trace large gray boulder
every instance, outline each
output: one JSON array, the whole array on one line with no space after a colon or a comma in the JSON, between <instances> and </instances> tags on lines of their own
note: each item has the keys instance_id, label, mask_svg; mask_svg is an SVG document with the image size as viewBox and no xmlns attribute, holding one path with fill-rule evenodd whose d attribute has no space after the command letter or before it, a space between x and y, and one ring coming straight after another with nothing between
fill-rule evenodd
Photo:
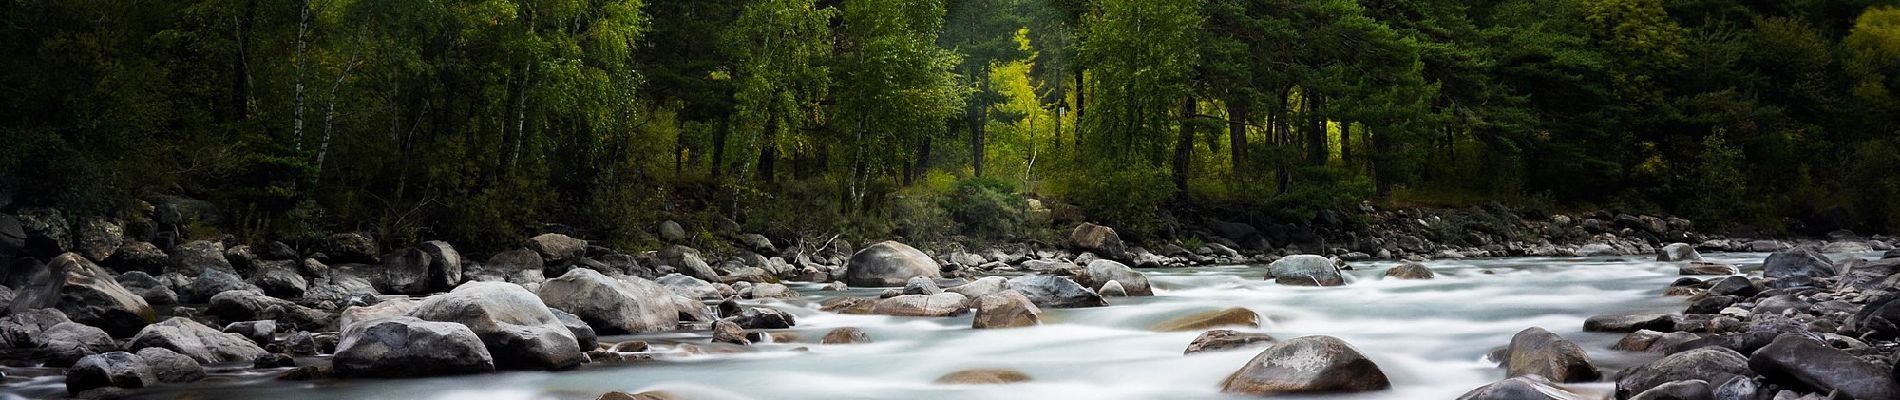
<instances>
[{"instance_id":1,"label":"large gray boulder","mask_svg":"<svg viewBox=\"0 0 1900 400\"><path fill-rule=\"evenodd\" d=\"M429 289L430 268L433 260L430 255L416 248L403 248L382 256L382 265L379 291L386 293L415 295L428 293Z\"/></svg>"},{"instance_id":2,"label":"large gray boulder","mask_svg":"<svg viewBox=\"0 0 1900 400\"><path fill-rule=\"evenodd\" d=\"M178 272L189 276L200 274L207 270L218 270L236 275L236 271L225 256L225 249L222 243L209 240L198 240L180 244L171 250L171 272Z\"/></svg>"},{"instance_id":3,"label":"large gray boulder","mask_svg":"<svg viewBox=\"0 0 1900 400\"><path fill-rule=\"evenodd\" d=\"M1786 288L1811 285L1813 278L1831 277L1838 273L1829 259L1809 248L1803 247L1771 253L1763 262L1764 277L1776 279L1773 285L1776 288Z\"/></svg>"},{"instance_id":4,"label":"large gray boulder","mask_svg":"<svg viewBox=\"0 0 1900 400\"><path fill-rule=\"evenodd\" d=\"M1560 382L1594 382L1600 375L1582 348L1574 343L1558 335L1538 327L1532 327L1515 334L1507 350L1507 376L1512 377L1531 375L1536 375Z\"/></svg>"},{"instance_id":5,"label":"large gray boulder","mask_svg":"<svg viewBox=\"0 0 1900 400\"><path fill-rule=\"evenodd\" d=\"M90 355L81 359L71 368L67 370L65 375L68 394L76 395L87 390L106 387L131 388L141 388L159 383L159 379L143 359L134 354L121 351Z\"/></svg>"},{"instance_id":6,"label":"large gray boulder","mask_svg":"<svg viewBox=\"0 0 1900 400\"><path fill-rule=\"evenodd\" d=\"M342 334L334 359L335 373L341 377L417 377L491 372L496 369L495 362L481 338L468 327L458 323L426 321L412 317L397 316L376 319L352 325Z\"/></svg>"},{"instance_id":7,"label":"large gray boulder","mask_svg":"<svg viewBox=\"0 0 1900 400\"><path fill-rule=\"evenodd\" d=\"M190 290L185 293L185 301L193 303L202 303L207 302L217 294L229 291L254 291L263 292L260 288L245 281L234 273L213 269L207 269L198 274L196 279L192 280Z\"/></svg>"},{"instance_id":8,"label":"large gray boulder","mask_svg":"<svg viewBox=\"0 0 1900 400\"><path fill-rule=\"evenodd\" d=\"M563 263L570 262L580 257L585 251L587 247L587 241L556 233L546 233L529 239L525 242L524 246L539 253L546 260L550 262Z\"/></svg>"},{"instance_id":9,"label":"large gray boulder","mask_svg":"<svg viewBox=\"0 0 1900 400\"><path fill-rule=\"evenodd\" d=\"M334 319L330 314L285 300L274 298L255 290L234 290L217 294L211 298L205 311L207 315L215 316L224 321L276 320L304 330L319 330L327 328L334 323Z\"/></svg>"},{"instance_id":10,"label":"large gray boulder","mask_svg":"<svg viewBox=\"0 0 1900 400\"><path fill-rule=\"evenodd\" d=\"M75 237L74 250L92 261L103 262L113 255L125 242L123 226L103 219L91 218L83 221L78 225Z\"/></svg>"},{"instance_id":11,"label":"large gray boulder","mask_svg":"<svg viewBox=\"0 0 1900 400\"><path fill-rule=\"evenodd\" d=\"M965 305L967 298L960 294L944 292L932 295L902 295L878 300L873 306L871 312L877 314L900 316L912 316L935 317L952 316L962 314L966 309Z\"/></svg>"},{"instance_id":12,"label":"large gray boulder","mask_svg":"<svg viewBox=\"0 0 1900 400\"><path fill-rule=\"evenodd\" d=\"M255 270L246 282L260 289L265 293L274 297L290 299L301 298L309 289L309 281L298 273L295 260L267 260L257 262Z\"/></svg>"},{"instance_id":13,"label":"large gray boulder","mask_svg":"<svg viewBox=\"0 0 1900 400\"><path fill-rule=\"evenodd\" d=\"M135 350L154 347L167 349L187 356L201 363L212 364L231 362L249 362L267 352L242 335L225 333L184 317L173 318L148 326L133 337L128 349Z\"/></svg>"},{"instance_id":14,"label":"large gray boulder","mask_svg":"<svg viewBox=\"0 0 1900 400\"><path fill-rule=\"evenodd\" d=\"M1570 391L1557 385L1544 377L1536 375L1528 375L1514 377L1480 387L1460 396L1456 400L1584 400L1589 398Z\"/></svg>"},{"instance_id":15,"label":"large gray boulder","mask_svg":"<svg viewBox=\"0 0 1900 400\"><path fill-rule=\"evenodd\" d=\"M1107 301L1098 294L1065 277L1042 275L1026 275L1009 279L1008 284L1010 289L1021 293L1039 307L1058 308L1077 308L1107 306Z\"/></svg>"},{"instance_id":16,"label":"large gray boulder","mask_svg":"<svg viewBox=\"0 0 1900 400\"><path fill-rule=\"evenodd\" d=\"M1378 366L1344 341L1330 336L1315 335L1295 338L1276 344L1260 353L1231 375L1222 384L1222 392L1253 395L1266 395L1296 393L1339 393L1372 391L1389 389L1391 385L1387 377Z\"/></svg>"},{"instance_id":17,"label":"large gray boulder","mask_svg":"<svg viewBox=\"0 0 1900 400\"><path fill-rule=\"evenodd\" d=\"M100 263L118 272L126 272L139 271L154 275L160 275L170 268L171 262L170 256L151 243L139 241L127 241L108 258Z\"/></svg>"},{"instance_id":18,"label":"large gray boulder","mask_svg":"<svg viewBox=\"0 0 1900 400\"><path fill-rule=\"evenodd\" d=\"M1099 291L1102 287L1110 282L1118 282L1124 291L1130 296L1153 296L1153 291L1147 278L1142 273L1135 271L1130 267L1117 261L1101 259L1091 261L1076 275L1075 280L1086 287Z\"/></svg>"},{"instance_id":19,"label":"large gray boulder","mask_svg":"<svg viewBox=\"0 0 1900 400\"><path fill-rule=\"evenodd\" d=\"M118 344L104 331L98 328L74 322L64 322L52 326L41 333L40 353L47 357L45 367L69 367L85 356L100 353L120 350Z\"/></svg>"},{"instance_id":20,"label":"large gray boulder","mask_svg":"<svg viewBox=\"0 0 1900 400\"><path fill-rule=\"evenodd\" d=\"M366 235L358 233L340 233L329 236L325 241L323 251L330 258L325 262L338 263L374 263L379 261L380 252L375 241Z\"/></svg>"},{"instance_id":21,"label":"large gray boulder","mask_svg":"<svg viewBox=\"0 0 1900 400\"><path fill-rule=\"evenodd\" d=\"M1424 280L1434 279L1436 275L1434 271L1423 265L1415 262L1408 261L1389 269L1383 274L1386 278Z\"/></svg>"},{"instance_id":22,"label":"large gray boulder","mask_svg":"<svg viewBox=\"0 0 1900 400\"><path fill-rule=\"evenodd\" d=\"M1736 351L1721 347L1705 347L1676 353L1640 366L1625 370L1617 375L1615 394L1618 399L1628 398L1670 382L1690 380L1701 380L1707 382L1726 382L1735 377L1750 375L1748 360Z\"/></svg>"},{"instance_id":23,"label":"large gray boulder","mask_svg":"<svg viewBox=\"0 0 1900 400\"><path fill-rule=\"evenodd\" d=\"M447 293L431 296L418 303L410 315L424 320L461 323L481 338L499 369L545 370L571 369L579 365L582 357L577 338L548 308L540 298L518 285L500 282L467 282Z\"/></svg>"},{"instance_id":24,"label":"large gray boulder","mask_svg":"<svg viewBox=\"0 0 1900 400\"><path fill-rule=\"evenodd\" d=\"M1900 386L1896 385L1890 367L1861 359L1844 351L1833 348L1799 334L1782 334L1770 344L1754 352L1748 360L1748 366L1774 383L1787 386L1811 389L1820 393L1839 391L1857 399L1900 399Z\"/></svg>"},{"instance_id":25,"label":"large gray boulder","mask_svg":"<svg viewBox=\"0 0 1900 400\"><path fill-rule=\"evenodd\" d=\"M671 245L662 249L658 254L662 262L673 267L681 274L712 282L721 281L719 273L712 268L702 257L698 250L680 245Z\"/></svg>"},{"instance_id":26,"label":"large gray boulder","mask_svg":"<svg viewBox=\"0 0 1900 400\"><path fill-rule=\"evenodd\" d=\"M520 283L532 283L544 281L545 261L539 253L529 249L522 248L498 253L488 259L486 263L482 264L470 271L466 271L470 280L483 277L503 280Z\"/></svg>"},{"instance_id":27,"label":"large gray boulder","mask_svg":"<svg viewBox=\"0 0 1900 400\"><path fill-rule=\"evenodd\" d=\"M448 291L463 281L463 261L461 256L449 243L437 240L424 242L418 245L418 249L429 255L431 261L429 265L427 283L428 291Z\"/></svg>"},{"instance_id":28,"label":"large gray boulder","mask_svg":"<svg viewBox=\"0 0 1900 400\"><path fill-rule=\"evenodd\" d=\"M67 316L55 309L47 308L15 311L5 316L0 318L0 347L9 348L35 348L43 344L45 338L42 333L54 326L71 321Z\"/></svg>"},{"instance_id":29,"label":"large gray boulder","mask_svg":"<svg viewBox=\"0 0 1900 400\"><path fill-rule=\"evenodd\" d=\"M208 376L202 364L192 358L168 349L153 347L138 350L135 354L146 362L160 382L172 383L195 382Z\"/></svg>"},{"instance_id":30,"label":"large gray boulder","mask_svg":"<svg viewBox=\"0 0 1900 400\"><path fill-rule=\"evenodd\" d=\"M893 241L885 241L868 246L854 254L847 265L844 279L845 283L853 287L902 287L912 278L920 276L930 278L940 277L940 266L935 260L922 252L905 244Z\"/></svg>"},{"instance_id":31,"label":"large gray boulder","mask_svg":"<svg viewBox=\"0 0 1900 400\"><path fill-rule=\"evenodd\" d=\"M1041 310L1029 299L1019 292L1011 290L976 297L974 302L976 310L971 328L982 329L1012 328L1034 326L1040 323Z\"/></svg>"},{"instance_id":32,"label":"large gray boulder","mask_svg":"<svg viewBox=\"0 0 1900 400\"><path fill-rule=\"evenodd\" d=\"M75 253L67 253L52 259L53 269L65 271L65 280L59 293L58 308L74 321L98 327L117 337L129 336L156 320L156 312L142 297L127 290L116 281L108 270Z\"/></svg>"},{"instance_id":33,"label":"large gray boulder","mask_svg":"<svg viewBox=\"0 0 1900 400\"><path fill-rule=\"evenodd\" d=\"M1303 286L1337 286L1344 285L1345 281L1334 261L1328 258L1315 255L1294 255L1284 257L1269 264L1268 269L1269 278L1282 285Z\"/></svg>"},{"instance_id":34,"label":"large gray boulder","mask_svg":"<svg viewBox=\"0 0 1900 400\"><path fill-rule=\"evenodd\" d=\"M609 334L654 332L674 330L679 321L678 312L671 300L673 293L658 284L639 277L608 277L590 269L575 268L560 277L544 282L537 290L540 299L548 305L574 314L601 333Z\"/></svg>"},{"instance_id":35,"label":"large gray boulder","mask_svg":"<svg viewBox=\"0 0 1900 400\"><path fill-rule=\"evenodd\" d=\"M1088 252L1112 259L1125 260L1129 259L1125 245L1114 229L1107 227L1090 223L1084 223L1079 225L1071 231L1068 241L1075 250Z\"/></svg>"}]
</instances>

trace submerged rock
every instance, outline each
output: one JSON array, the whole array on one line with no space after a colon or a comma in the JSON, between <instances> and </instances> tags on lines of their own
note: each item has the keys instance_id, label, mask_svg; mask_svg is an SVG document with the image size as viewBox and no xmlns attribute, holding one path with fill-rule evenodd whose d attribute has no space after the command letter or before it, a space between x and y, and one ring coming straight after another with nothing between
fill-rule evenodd
<instances>
[{"instance_id":1,"label":"submerged rock","mask_svg":"<svg viewBox=\"0 0 1900 400\"><path fill-rule=\"evenodd\" d=\"M1275 261L1268 266L1270 277L1281 285L1300 286L1338 286L1346 284L1333 260L1315 255L1294 255L1285 257Z\"/></svg>"},{"instance_id":2,"label":"submerged rock","mask_svg":"<svg viewBox=\"0 0 1900 400\"><path fill-rule=\"evenodd\" d=\"M826 333L821 340L821 344L849 344L870 343L872 340L868 335L860 329L852 327L836 328Z\"/></svg>"},{"instance_id":3,"label":"submerged rock","mask_svg":"<svg viewBox=\"0 0 1900 400\"><path fill-rule=\"evenodd\" d=\"M1201 334L1191 341L1183 353L1190 354L1202 352L1212 352L1234 350L1273 344L1276 339L1269 335L1260 333L1244 333L1231 330L1211 330Z\"/></svg>"},{"instance_id":4,"label":"submerged rock","mask_svg":"<svg viewBox=\"0 0 1900 400\"><path fill-rule=\"evenodd\" d=\"M965 305L966 298L959 294L946 292L933 295L902 295L879 300L871 307L871 313L898 316L942 317L962 314L966 310Z\"/></svg>"},{"instance_id":5,"label":"submerged rock","mask_svg":"<svg viewBox=\"0 0 1900 400\"><path fill-rule=\"evenodd\" d=\"M952 372L938 378L935 382L941 384L1004 384L1024 382L1032 380L1030 376L1020 371L1008 369L971 369Z\"/></svg>"},{"instance_id":6,"label":"submerged rock","mask_svg":"<svg viewBox=\"0 0 1900 400\"><path fill-rule=\"evenodd\" d=\"M1078 283L1086 287L1100 290L1111 282L1118 284L1128 296L1152 296L1154 293L1146 276L1119 262L1111 260L1095 260L1088 263L1086 267L1075 278Z\"/></svg>"},{"instance_id":7,"label":"submerged rock","mask_svg":"<svg viewBox=\"0 0 1900 400\"><path fill-rule=\"evenodd\" d=\"M1400 265L1387 270L1384 275L1389 278L1404 279L1414 279L1419 280L1434 279L1436 275L1434 271L1423 265L1415 262L1408 262L1400 263Z\"/></svg>"},{"instance_id":8,"label":"submerged rock","mask_svg":"<svg viewBox=\"0 0 1900 400\"><path fill-rule=\"evenodd\" d=\"M1011 290L979 297L974 300L976 311L972 326L975 329L1011 328L1033 326L1040 324L1041 310L1028 298L1018 292Z\"/></svg>"},{"instance_id":9,"label":"submerged rock","mask_svg":"<svg viewBox=\"0 0 1900 400\"><path fill-rule=\"evenodd\" d=\"M1696 250L1694 246L1686 243L1672 243L1665 246L1658 250L1657 261L1670 262L1701 261L1702 257Z\"/></svg>"},{"instance_id":10,"label":"submerged rock","mask_svg":"<svg viewBox=\"0 0 1900 400\"><path fill-rule=\"evenodd\" d=\"M1589 398L1570 391L1561 387L1542 376L1534 375L1524 375L1510 378L1480 387L1460 396L1456 400L1584 400Z\"/></svg>"},{"instance_id":11,"label":"submerged rock","mask_svg":"<svg viewBox=\"0 0 1900 400\"><path fill-rule=\"evenodd\" d=\"M1261 318L1258 314L1248 309L1239 306L1218 310L1201 312L1174 318L1154 324L1149 329L1164 332L1203 330L1214 327L1233 326L1259 327Z\"/></svg>"},{"instance_id":12,"label":"submerged rock","mask_svg":"<svg viewBox=\"0 0 1900 400\"><path fill-rule=\"evenodd\" d=\"M1222 391L1229 393L1264 395L1287 393L1336 393L1369 391L1390 389L1391 385L1387 377L1378 366L1344 341L1330 336L1315 335L1295 338L1277 344L1261 352L1222 383Z\"/></svg>"}]
</instances>

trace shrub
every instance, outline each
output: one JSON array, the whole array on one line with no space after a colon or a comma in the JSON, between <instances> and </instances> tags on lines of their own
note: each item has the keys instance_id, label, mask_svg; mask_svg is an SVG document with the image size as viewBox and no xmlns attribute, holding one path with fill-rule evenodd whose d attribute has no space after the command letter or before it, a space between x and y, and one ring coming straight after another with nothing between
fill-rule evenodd
<instances>
[{"instance_id":1,"label":"shrub","mask_svg":"<svg viewBox=\"0 0 1900 400\"><path fill-rule=\"evenodd\" d=\"M977 177L959 181L952 188L949 194L941 198L940 204L951 220L957 224L958 232L973 238L1000 239L1015 236L1021 232L1025 219L1026 200L1006 183L989 177Z\"/></svg>"}]
</instances>

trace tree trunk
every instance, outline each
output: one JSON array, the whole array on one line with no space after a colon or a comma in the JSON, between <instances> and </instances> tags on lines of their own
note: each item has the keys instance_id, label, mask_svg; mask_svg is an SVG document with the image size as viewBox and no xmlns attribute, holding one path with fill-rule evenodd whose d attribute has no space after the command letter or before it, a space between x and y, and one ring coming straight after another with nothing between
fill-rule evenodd
<instances>
[{"instance_id":1,"label":"tree trunk","mask_svg":"<svg viewBox=\"0 0 1900 400\"><path fill-rule=\"evenodd\" d=\"M729 131L729 125L730 117L720 119L714 133L714 139L712 153L712 157L711 174L710 178L715 181L719 181L723 177L725 147ZM742 170L740 173L742 175L746 172Z\"/></svg>"},{"instance_id":2,"label":"tree trunk","mask_svg":"<svg viewBox=\"0 0 1900 400\"><path fill-rule=\"evenodd\" d=\"M1194 126L1192 118L1198 113L1196 100L1191 96L1186 96L1181 107L1181 117L1175 149L1173 163L1173 178L1177 198L1186 199L1188 195L1188 181L1191 163L1194 134Z\"/></svg>"},{"instance_id":3,"label":"tree trunk","mask_svg":"<svg viewBox=\"0 0 1900 400\"><path fill-rule=\"evenodd\" d=\"M1249 106L1244 100L1236 99L1231 99L1227 102L1228 118L1228 128L1230 139L1229 143L1231 155L1230 161L1234 177L1238 177L1245 173L1247 141L1247 124L1250 120L1249 111Z\"/></svg>"},{"instance_id":4,"label":"tree trunk","mask_svg":"<svg viewBox=\"0 0 1900 400\"><path fill-rule=\"evenodd\" d=\"M301 150L302 138L305 87L304 74L307 57L306 51L307 45L306 37L310 18L309 0L302 0L300 4L300 15L298 23L296 39L296 52L293 56L295 66L293 112L293 147Z\"/></svg>"},{"instance_id":5,"label":"tree trunk","mask_svg":"<svg viewBox=\"0 0 1900 400\"><path fill-rule=\"evenodd\" d=\"M1342 164L1345 168L1349 172L1354 170L1351 136L1352 131L1351 128L1352 123L1349 121L1341 121L1341 130L1340 145Z\"/></svg>"},{"instance_id":6,"label":"tree trunk","mask_svg":"<svg viewBox=\"0 0 1900 400\"><path fill-rule=\"evenodd\" d=\"M970 140L972 159L972 177L979 177L984 176L986 129L987 112L989 108L987 92L987 66L984 66L977 82L976 100L972 101L972 108L969 113L970 135Z\"/></svg>"},{"instance_id":7,"label":"tree trunk","mask_svg":"<svg viewBox=\"0 0 1900 400\"><path fill-rule=\"evenodd\" d=\"M1308 156L1308 162L1312 165L1325 165L1328 155L1327 143L1328 139L1328 134L1325 117L1320 116L1322 104L1320 95L1310 93L1304 93L1302 102L1305 109L1304 116L1307 122Z\"/></svg>"}]
</instances>

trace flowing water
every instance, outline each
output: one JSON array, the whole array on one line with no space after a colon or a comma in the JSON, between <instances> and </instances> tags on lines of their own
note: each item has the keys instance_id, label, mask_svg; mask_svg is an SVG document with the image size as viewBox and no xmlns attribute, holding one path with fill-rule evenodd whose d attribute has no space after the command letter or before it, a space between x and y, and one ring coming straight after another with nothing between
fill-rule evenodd
<instances>
[{"instance_id":1,"label":"flowing water","mask_svg":"<svg viewBox=\"0 0 1900 400\"><path fill-rule=\"evenodd\" d=\"M1579 343L1601 369L1618 370L1649 361L1656 356L1607 350L1622 335L1580 332L1584 318L1599 314L1681 311L1684 299L1659 295L1678 276L1676 265L1635 256L1615 258L1524 258L1441 260L1425 263L1439 274L1437 279L1414 281L1381 278L1392 262L1356 262L1347 286L1323 288L1282 286L1263 279L1264 265L1144 270L1157 291L1154 297L1111 298L1109 308L1044 309L1043 326L1016 329L972 330L970 317L932 318L832 314L818 311L816 302L841 293L817 291L819 285L799 285L803 299L751 303L795 313L800 341L757 345L759 351L686 356L561 372L516 372L426 379L278 382L258 372L217 374L205 383L140 392L158 397L307 399L590 399L604 392L662 390L690 399L1154 399L1235 398L1218 392L1220 381L1258 353L1259 349L1182 355L1184 348L1199 332L1152 332L1149 326L1177 316L1238 306L1262 315L1262 327L1234 329L1261 332L1283 339L1307 335L1332 335L1346 340L1379 365L1392 381L1392 390L1324 397L1330 399L1452 399L1471 389L1501 379L1504 371L1484 357L1520 330L1538 325ZM1011 368L1033 376L1032 382L1007 385L940 385L931 382L948 372L971 368ZM705 333L666 334L604 337L602 342L643 339L662 349L680 343L704 343ZM875 341L869 344L819 345L816 339L836 327L860 327ZM64 394L57 377L48 377L9 389L22 394ZM1710 254L1711 261L1756 265L1766 254ZM1580 385L1581 390L1608 392L1610 383ZM877 290L852 290L843 294L873 296Z\"/></svg>"}]
</instances>

